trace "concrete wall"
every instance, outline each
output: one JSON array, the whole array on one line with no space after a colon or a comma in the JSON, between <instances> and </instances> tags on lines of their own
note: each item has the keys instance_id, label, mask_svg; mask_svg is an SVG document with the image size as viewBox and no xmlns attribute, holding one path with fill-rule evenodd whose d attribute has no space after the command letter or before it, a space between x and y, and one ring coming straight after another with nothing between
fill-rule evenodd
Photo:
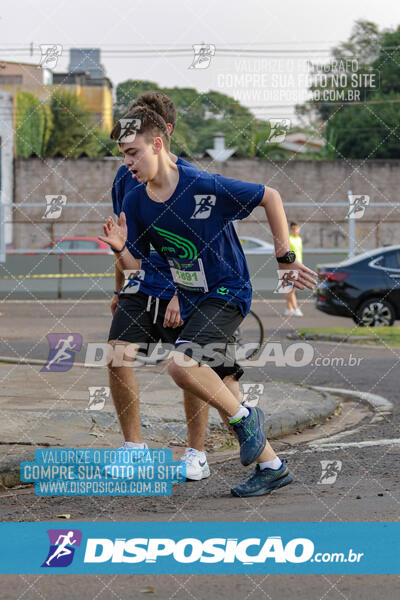
<instances>
[{"instance_id":1,"label":"concrete wall","mask_svg":"<svg viewBox=\"0 0 400 600\"><path fill-rule=\"evenodd\" d=\"M279 190L285 202L303 202L326 203L323 207L286 207L288 219L299 221L302 225L302 235L305 246L311 248L347 248L348 221L346 207L328 207L329 202L347 202L347 192L350 188L354 194L369 194L371 203L388 202L399 202L400 160L360 160L310 161L294 160L271 162L259 159L230 159L226 164L214 163L210 158L193 162L198 168L220 173L226 176L265 184ZM15 247L20 248L38 247L48 242L51 235L51 224L41 220L47 194L63 194L67 196L67 207L63 209L62 217L52 225L56 237L67 235L97 235L101 229L101 224L111 211L110 191L113 178L121 163L120 159L61 159L17 159L15 170L15 203L43 202L43 208L24 207L15 213L14 240ZM373 248L380 245L398 243L400 239L400 207L372 207L367 207L364 217L356 220L356 231L358 250ZM250 217L239 224L239 233L250 235L272 241L263 209L256 209ZM82 208L68 208L68 202L82 202ZM110 208L97 206L101 202L109 202Z\"/></svg>"}]
</instances>

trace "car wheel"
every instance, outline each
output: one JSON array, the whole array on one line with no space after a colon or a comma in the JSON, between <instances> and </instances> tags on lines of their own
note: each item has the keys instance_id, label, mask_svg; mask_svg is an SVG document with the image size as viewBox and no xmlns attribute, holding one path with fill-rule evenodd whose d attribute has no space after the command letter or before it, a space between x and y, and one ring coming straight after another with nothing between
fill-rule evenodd
<instances>
[{"instance_id":1,"label":"car wheel","mask_svg":"<svg viewBox=\"0 0 400 600\"><path fill-rule=\"evenodd\" d=\"M393 306L385 300L378 298L371 298L361 304L357 311L354 319L359 326L368 326L372 327L381 326L392 326L395 320L395 312Z\"/></svg>"}]
</instances>

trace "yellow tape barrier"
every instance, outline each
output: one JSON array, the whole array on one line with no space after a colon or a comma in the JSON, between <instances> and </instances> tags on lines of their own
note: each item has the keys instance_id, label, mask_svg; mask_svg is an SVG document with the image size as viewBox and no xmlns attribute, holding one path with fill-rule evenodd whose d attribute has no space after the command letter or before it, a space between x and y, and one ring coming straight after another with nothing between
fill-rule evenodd
<instances>
[{"instance_id":1,"label":"yellow tape barrier","mask_svg":"<svg viewBox=\"0 0 400 600\"><path fill-rule=\"evenodd\" d=\"M65 273L59 274L32 274L9 276L7 275L2 277L2 279L30 279L57 278L55 279L64 278L73 278L104 277L114 277L114 273Z\"/></svg>"}]
</instances>

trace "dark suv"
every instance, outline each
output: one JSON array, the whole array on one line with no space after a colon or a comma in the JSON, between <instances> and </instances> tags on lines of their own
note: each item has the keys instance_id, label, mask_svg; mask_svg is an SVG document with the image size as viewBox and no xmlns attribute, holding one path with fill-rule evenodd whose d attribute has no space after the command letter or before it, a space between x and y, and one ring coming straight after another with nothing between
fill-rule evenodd
<instances>
[{"instance_id":1,"label":"dark suv","mask_svg":"<svg viewBox=\"0 0 400 600\"><path fill-rule=\"evenodd\" d=\"M400 319L400 246L381 247L335 264L324 264L316 266L320 281L314 292L316 306L319 310L333 315L351 317L360 326L375 326L392 325L396 319Z\"/></svg>"}]
</instances>

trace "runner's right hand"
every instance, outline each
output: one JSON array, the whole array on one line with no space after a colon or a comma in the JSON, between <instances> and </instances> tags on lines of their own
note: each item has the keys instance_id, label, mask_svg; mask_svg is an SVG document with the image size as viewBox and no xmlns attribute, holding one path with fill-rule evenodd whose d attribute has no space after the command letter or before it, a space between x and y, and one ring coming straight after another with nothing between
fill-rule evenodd
<instances>
[{"instance_id":1,"label":"runner's right hand","mask_svg":"<svg viewBox=\"0 0 400 600\"><path fill-rule=\"evenodd\" d=\"M121 211L120 218L120 224L118 225L111 216L107 220L106 224L103 227L105 236L98 236L98 238L108 244L113 249L120 251L124 246L126 242L127 238L127 229L125 213Z\"/></svg>"}]
</instances>

